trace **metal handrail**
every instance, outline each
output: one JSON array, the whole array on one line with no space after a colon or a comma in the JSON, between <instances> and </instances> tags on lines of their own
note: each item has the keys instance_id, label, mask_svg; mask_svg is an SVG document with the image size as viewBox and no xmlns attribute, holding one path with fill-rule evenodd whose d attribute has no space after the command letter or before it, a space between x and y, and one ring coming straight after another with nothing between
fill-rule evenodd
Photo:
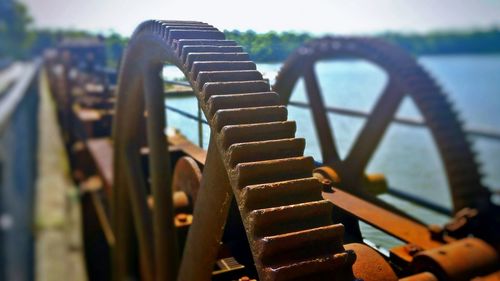
<instances>
[{"instance_id":1,"label":"metal handrail","mask_svg":"<svg viewBox=\"0 0 500 281\"><path fill-rule=\"evenodd\" d=\"M41 64L41 60L37 58L34 62L30 63L23 63L23 68L13 85L9 89L2 97L0 101L0 133L4 130L16 108L27 92L33 80L36 75Z\"/></svg>"},{"instance_id":2,"label":"metal handrail","mask_svg":"<svg viewBox=\"0 0 500 281\"><path fill-rule=\"evenodd\" d=\"M478 137L487 138L495 140L500 141L500 132L492 129L474 128L469 128L465 127L464 132L468 135ZM324 109L328 112L347 116L363 118L368 118L371 114L366 112L357 110L334 107L328 106ZM410 126L419 127L425 127L428 125L422 120L417 118L399 117L395 117L392 122L399 124ZM288 104L296 107L309 109L311 107L308 103L296 101L290 101ZM164 82L167 84L178 85L190 87L191 86L188 82L166 80Z\"/></svg>"},{"instance_id":3,"label":"metal handrail","mask_svg":"<svg viewBox=\"0 0 500 281\"><path fill-rule=\"evenodd\" d=\"M12 60L7 58L3 58L5 59L0 59L0 71L2 71L7 68L12 64Z\"/></svg>"},{"instance_id":4,"label":"metal handrail","mask_svg":"<svg viewBox=\"0 0 500 281\"><path fill-rule=\"evenodd\" d=\"M207 121L197 116L171 106L165 105L165 107L166 109L174 112L189 119L194 120L198 122L200 122L204 124L209 125Z\"/></svg>"},{"instance_id":5,"label":"metal handrail","mask_svg":"<svg viewBox=\"0 0 500 281\"><path fill-rule=\"evenodd\" d=\"M491 138L489 139L500 140L500 131L478 128L464 128L464 132L468 135L476 137ZM355 110L336 107L328 107L327 105L326 110L327 112L336 113L336 114L362 118L368 118L371 114L366 112ZM410 126L419 127L425 127L427 126L426 122L420 119L415 118L401 117L394 117L392 122L399 124ZM309 104L302 102L294 101L290 101L289 104L290 105L302 108L310 108Z\"/></svg>"}]
</instances>

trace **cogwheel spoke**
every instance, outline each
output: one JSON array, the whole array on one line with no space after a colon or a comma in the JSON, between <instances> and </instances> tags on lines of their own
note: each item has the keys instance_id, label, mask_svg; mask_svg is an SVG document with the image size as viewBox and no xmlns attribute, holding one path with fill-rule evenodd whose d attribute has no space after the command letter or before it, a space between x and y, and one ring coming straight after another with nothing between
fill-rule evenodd
<instances>
[{"instance_id":1,"label":"cogwheel spoke","mask_svg":"<svg viewBox=\"0 0 500 281\"><path fill-rule=\"evenodd\" d=\"M316 127L316 132L319 138L320 142L323 163L331 163L339 161L340 159L334 140L333 134L333 130L330 126L328 119L328 114L325 108L320 88L314 68L314 64L305 69L304 77L306 88L312 113Z\"/></svg>"},{"instance_id":2,"label":"cogwheel spoke","mask_svg":"<svg viewBox=\"0 0 500 281\"><path fill-rule=\"evenodd\" d=\"M153 262L153 242L152 224L150 211L147 204L147 195L144 176L141 170L137 168L136 164L140 162L138 149L130 149L127 155L128 165L125 171L127 176L128 184L127 184L130 203L131 203L135 229L137 234L140 256L140 265L142 269L142 278L145 280L153 280L154 273Z\"/></svg>"},{"instance_id":3,"label":"cogwheel spoke","mask_svg":"<svg viewBox=\"0 0 500 281\"><path fill-rule=\"evenodd\" d=\"M447 96L428 73L421 67L415 59L396 46L379 39L356 37L328 37L309 42L300 47L290 55L277 76L273 89L278 92L283 103L287 104L290 99L291 93L299 77L298 73L302 73L318 61L335 58L360 58L381 67L389 76L389 84L383 95L378 101L373 112L355 142L344 163L324 163L335 169L343 183L347 182L346 190L359 186L360 181L363 177L363 173L380 141L402 98L407 95L414 101L430 131L440 154L446 173L455 212L465 207L472 207L481 208L485 206L482 202L488 202L491 193L482 184L477 162L474 154L463 130L462 125ZM397 82L401 93L393 93L392 86ZM316 130L327 130L329 127L324 126Z\"/></svg>"},{"instance_id":4,"label":"cogwheel spoke","mask_svg":"<svg viewBox=\"0 0 500 281\"><path fill-rule=\"evenodd\" d=\"M167 149L167 142L164 134L165 124L165 112L163 102L163 84L160 78L161 69L161 65L155 65L151 68L146 70L144 83L146 100L146 106L148 114L147 131L148 146L150 151L149 159L151 190L154 199L153 216L153 225L155 257L155 272L156 280L174 280L177 273L178 260L177 237L173 221L165 218L174 218L174 210L172 200L172 195L170 158Z\"/></svg>"},{"instance_id":5,"label":"cogwheel spoke","mask_svg":"<svg viewBox=\"0 0 500 281\"><path fill-rule=\"evenodd\" d=\"M126 183L120 185L121 190L115 191L113 195L114 197L112 201L113 205L112 209L113 215L113 228L115 235L115 242L112 259L114 275L115 280L121 279L118 277L131 275L130 269L134 268L134 261L129 254L135 250L136 244L134 238L134 230L132 209L128 208L129 201Z\"/></svg>"},{"instance_id":6,"label":"cogwheel spoke","mask_svg":"<svg viewBox=\"0 0 500 281\"><path fill-rule=\"evenodd\" d=\"M408 95L414 101L426 123L436 144L445 168L455 212L465 207L480 207L482 202L489 200L490 193L481 183L481 178L475 156L470 143L465 136L462 125L447 96L428 73L421 67L415 59L400 49L382 40L358 37L328 37L309 42L298 48L286 61L278 74L273 89L279 93L284 105L290 100L291 92L299 77L298 73L302 72L318 61L327 59L347 57L364 59L380 67L387 72L390 82L378 104L355 142L344 163L328 164L337 171L342 181L354 183L359 182L368 163L380 141L403 96ZM400 85L401 94L394 93L394 100L390 100L392 84L396 82ZM329 130L328 126L317 130Z\"/></svg>"},{"instance_id":7,"label":"cogwheel spoke","mask_svg":"<svg viewBox=\"0 0 500 281\"><path fill-rule=\"evenodd\" d=\"M186 280L204 280L211 275L216 259L230 205L232 200L232 192L228 177L214 139L213 134L210 139L206 163L206 167L203 172L202 183L198 194L194 209L193 220L195 223L191 226L184 251L178 279L179 281ZM212 212L216 212L215 216Z\"/></svg>"},{"instance_id":8,"label":"cogwheel spoke","mask_svg":"<svg viewBox=\"0 0 500 281\"><path fill-rule=\"evenodd\" d=\"M378 99L370 115L366 121L361 131L358 135L347 156L342 165L345 170L349 172L349 177L361 179L372 156L383 137L387 129L395 115L398 108L404 96L400 87L396 84L394 80L390 79L387 84L382 95Z\"/></svg>"}]
</instances>

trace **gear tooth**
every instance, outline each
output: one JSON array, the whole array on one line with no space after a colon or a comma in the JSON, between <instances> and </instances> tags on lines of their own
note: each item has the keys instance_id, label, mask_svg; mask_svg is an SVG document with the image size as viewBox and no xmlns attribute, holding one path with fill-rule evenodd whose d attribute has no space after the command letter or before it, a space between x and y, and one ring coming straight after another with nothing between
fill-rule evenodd
<instances>
[{"instance_id":1,"label":"gear tooth","mask_svg":"<svg viewBox=\"0 0 500 281\"><path fill-rule=\"evenodd\" d=\"M159 24L159 29L157 33L160 34L161 38L171 44L169 40L169 36L172 34L178 33L181 31L189 32L190 31L194 32L195 31L208 31L217 32L217 29L212 26L205 24L189 24L179 23L175 23L173 24ZM170 32L173 31L177 31L173 33Z\"/></svg>"},{"instance_id":2,"label":"gear tooth","mask_svg":"<svg viewBox=\"0 0 500 281\"><path fill-rule=\"evenodd\" d=\"M228 109L218 110L214 115L212 119L213 129L219 133L224 126L232 125L249 124L264 123L282 121L286 121L287 117L287 111L286 107L282 106L266 106L264 107L258 107L242 108Z\"/></svg>"},{"instance_id":3,"label":"gear tooth","mask_svg":"<svg viewBox=\"0 0 500 281\"><path fill-rule=\"evenodd\" d=\"M301 280L309 280L313 281L328 280L333 276L337 276L335 280L352 280L352 273L345 270L346 267L351 267L356 258L355 254L351 251L347 251L342 253L331 255L306 259L290 264L277 265L264 268L262 274L265 280L279 281L290 280L296 281Z\"/></svg>"},{"instance_id":4,"label":"gear tooth","mask_svg":"<svg viewBox=\"0 0 500 281\"><path fill-rule=\"evenodd\" d=\"M253 70L233 70L229 71L202 71L198 72L198 77L197 75L196 83L198 86L198 90L201 91L205 83L212 82L223 82L246 81L251 81L262 80L262 75L259 71Z\"/></svg>"},{"instance_id":5,"label":"gear tooth","mask_svg":"<svg viewBox=\"0 0 500 281\"><path fill-rule=\"evenodd\" d=\"M250 59L248 53L243 52L227 53L217 53L213 52L211 53L191 53L187 54L186 62L184 64L185 68L188 72L192 72L192 67L194 62L207 61L249 61Z\"/></svg>"},{"instance_id":6,"label":"gear tooth","mask_svg":"<svg viewBox=\"0 0 500 281\"><path fill-rule=\"evenodd\" d=\"M291 139L284 139L264 141L240 143L231 145L226 152L228 156L229 166L232 167L239 163L243 163L261 161L278 159L295 157L299 157L303 155L305 144L305 139L293 138Z\"/></svg>"},{"instance_id":7,"label":"gear tooth","mask_svg":"<svg viewBox=\"0 0 500 281\"><path fill-rule=\"evenodd\" d=\"M182 52L183 47L186 46L201 46L205 45L216 46L237 46L236 42L232 40L224 40L204 39L180 39L174 42L176 53L180 56Z\"/></svg>"},{"instance_id":8,"label":"gear tooth","mask_svg":"<svg viewBox=\"0 0 500 281\"><path fill-rule=\"evenodd\" d=\"M170 44L174 41L181 39L207 39L224 40L226 36L221 32L216 29L202 30L196 30L196 28L191 30L183 27L182 29L172 29L168 31L167 39L167 43Z\"/></svg>"},{"instance_id":9,"label":"gear tooth","mask_svg":"<svg viewBox=\"0 0 500 281\"><path fill-rule=\"evenodd\" d=\"M180 57L183 64L187 63L186 62L187 56L190 53L238 53L243 52L243 48L239 46L234 46L200 45L184 45L180 54Z\"/></svg>"},{"instance_id":10,"label":"gear tooth","mask_svg":"<svg viewBox=\"0 0 500 281\"><path fill-rule=\"evenodd\" d=\"M206 102L213 95L223 95L234 94L247 93L268 92L271 90L268 82L260 80L250 81L226 82L211 82L205 83L202 89L201 96L202 100Z\"/></svg>"},{"instance_id":11,"label":"gear tooth","mask_svg":"<svg viewBox=\"0 0 500 281\"><path fill-rule=\"evenodd\" d=\"M237 185L241 188L250 185L269 183L279 181L291 180L311 177L314 166L312 157L293 157L295 158L290 158L253 162L241 163L236 165L234 172L237 176Z\"/></svg>"},{"instance_id":12,"label":"gear tooth","mask_svg":"<svg viewBox=\"0 0 500 281\"><path fill-rule=\"evenodd\" d=\"M263 237L276 235L295 232L328 225L331 225L331 213L333 205L329 201L323 200L301 203L293 205L288 205L271 208L253 210L249 214L247 219L250 224L249 232L256 237Z\"/></svg>"},{"instance_id":13,"label":"gear tooth","mask_svg":"<svg viewBox=\"0 0 500 281\"><path fill-rule=\"evenodd\" d=\"M193 79L197 78L199 72L204 71L220 71L241 70L256 70L256 64L251 61L208 61L198 62L198 61L193 63L191 74Z\"/></svg>"},{"instance_id":14,"label":"gear tooth","mask_svg":"<svg viewBox=\"0 0 500 281\"><path fill-rule=\"evenodd\" d=\"M289 205L320 200L321 198L322 185L315 177L269 183L265 184L245 186L242 190L242 196L245 200L243 206L247 210L259 209L276 207L284 205Z\"/></svg>"},{"instance_id":15,"label":"gear tooth","mask_svg":"<svg viewBox=\"0 0 500 281\"><path fill-rule=\"evenodd\" d=\"M208 99L207 106L207 112L208 118L212 118L216 111L223 109L238 108L253 107L274 106L279 104L279 97L276 93L272 92L266 92L262 93L248 93L244 94L222 95L216 95L212 96Z\"/></svg>"},{"instance_id":16,"label":"gear tooth","mask_svg":"<svg viewBox=\"0 0 500 281\"><path fill-rule=\"evenodd\" d=\"M260 256L264 265L283 264L293 262L297 257L301 258L309 256L319 256L328 255L329 252L338 252L343 251L342 242L344 231L344 226L340 224L334 224L313 228L309 228L305 230L294 232L264 237L257 242L257 250L256 254Z\"/></svg>"},{"instance_id":17,"label":"gear tooth","mask_svg":"<svg viewBox=\"0 0 500 281\"><path fill-rule=\"evenodd\" d=\"M239 143L269 140L278 139L293 138L296 130L296 125L294 121L283 121L279 122L268 122L255 124L235 125L228 125L223 127L221 131L221 146L226 149L231 145L235 143Z\"/></svg>"}]
</instances>

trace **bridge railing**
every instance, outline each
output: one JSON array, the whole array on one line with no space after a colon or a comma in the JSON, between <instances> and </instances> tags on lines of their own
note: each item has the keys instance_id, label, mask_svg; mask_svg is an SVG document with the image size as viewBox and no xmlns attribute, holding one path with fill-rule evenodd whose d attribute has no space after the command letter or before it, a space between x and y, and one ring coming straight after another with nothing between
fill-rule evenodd
<instances>
[{"instance_id":1,"label":"bridge railing","mask_svg":"<svg viewBox=\"0 0 500 281\"><path fill-rule=\"evenodd\" d=\"M33 214L35 182L36 177L37 143L38 81L38 72L40 65L40 60L30 62L14 63L0 71L0 101L0 280L33 280Z\"/></svg>"}]
</instances>

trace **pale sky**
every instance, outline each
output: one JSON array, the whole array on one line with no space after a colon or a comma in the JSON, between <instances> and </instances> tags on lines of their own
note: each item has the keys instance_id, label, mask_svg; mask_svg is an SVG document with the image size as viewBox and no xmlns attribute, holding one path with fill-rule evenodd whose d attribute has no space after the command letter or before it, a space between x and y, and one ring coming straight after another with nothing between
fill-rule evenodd
<instances>
[{"instance_id":1,"label":"pale sky","mask_svg":"<svg viewBox=\"0 0 500 281\"><path fill-rule=\"evenodd\" d=\"M258 32L291 30L311 32L317 34L329 33L344 34L367 34L388 31L425 32L431 30L483 28L495 25L500 27L500 0L322 0L281 1L277 0L250 0L246 1L228 0L145 0L141 1L123 0L19 0L28 6L37 26L59 28L77 28L100 32L113 30L128 36L140 22L149 19L194 20L207 22L222 30L245 30L252 29Z\"/></svg>"}]
</instances>

